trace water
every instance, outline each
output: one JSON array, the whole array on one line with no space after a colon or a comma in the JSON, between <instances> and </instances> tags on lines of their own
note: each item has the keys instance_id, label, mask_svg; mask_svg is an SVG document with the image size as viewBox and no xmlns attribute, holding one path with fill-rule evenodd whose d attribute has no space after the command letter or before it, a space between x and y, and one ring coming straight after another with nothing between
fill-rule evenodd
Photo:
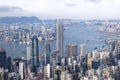
<instances>
[{"instance_id":1,"label":"water","mask_svg":"<svg viewBox=\"0 0 120 80\"><path fill-rule=\"evenodd\" d=\"M96 46L99 50L101 50L103 45L107 48L107 46L104 41L107 38L111 37L112 35L107 33L103 33L96 30L99 28L104 26L86 26L84 27L70 27L64 31L64 52L65 50L66 44L77 44L78 46L78 53L80 50L80 44L87 44L87 50L90 52L95 49ZM8 56L17 57L22 57L22 56L26 57L26 45L24 44L20 44L12 42L9 42L9 43L5 41L0 41L0 47L4 48L6 51ZM44 52L44 43L46 42L40 42L39 45L40 53L43 54ZM51 49L54 50L55 50L56 46L56 41L49 41L51 45Z\"/></svg>"},{"instance_id":2,"label":"water","mask_svg":"<svg viewBox=\"0 0 120 80\"><path fill-rule=\"evenodd\" d=\"M97 49L102 49L103 44L106 48L107 46L104 41L107 37L110 37L110 34L98 32L97 29L97 28L102 27L104 26L87 26L85 27L75 27L69 28L69 29L65 31L65 42L66 44L71 43L73 43L78 44L78 48L80 44L87 44L87 48L89 52L90 51L94 50L95 47L99 48Z\"/></svg>"}]
</instances>

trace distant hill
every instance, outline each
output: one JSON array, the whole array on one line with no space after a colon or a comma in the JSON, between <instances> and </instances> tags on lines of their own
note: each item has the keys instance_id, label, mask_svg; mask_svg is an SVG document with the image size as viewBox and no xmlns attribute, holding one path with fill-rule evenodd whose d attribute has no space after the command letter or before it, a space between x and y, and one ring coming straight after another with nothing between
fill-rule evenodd
<instances>
[{"instance_id":1,"label":"distant hill","mask_svg":"<svg viewBox=\"0 0 120 80\"><path fill-rule=\"evenodd\" d=\"M42 21L38 18L34 16L28 17L23 16L21 17L0 17L0 23L4 23L8 24L22 22L29 22L31 23L35 22L42 23Z\"/></svg>"}]
</instances>

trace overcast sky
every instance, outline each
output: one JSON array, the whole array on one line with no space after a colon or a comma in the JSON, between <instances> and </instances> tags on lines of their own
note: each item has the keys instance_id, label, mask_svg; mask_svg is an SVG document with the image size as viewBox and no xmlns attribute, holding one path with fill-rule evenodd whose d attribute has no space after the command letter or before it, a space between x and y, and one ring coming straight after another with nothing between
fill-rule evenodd
<instances>
[{"instance_id":1,"label":"overcast sky","mask_svg":"<svg viewBox=\"0 0 120 80\"><path fill-rule=\"evenodd\" d=\"M48 18L63 18L80 19L120 19L120 0L0 0L0 17L5 16L39 16L37 17L45 19Z\"/></svg>"}]
</instances>

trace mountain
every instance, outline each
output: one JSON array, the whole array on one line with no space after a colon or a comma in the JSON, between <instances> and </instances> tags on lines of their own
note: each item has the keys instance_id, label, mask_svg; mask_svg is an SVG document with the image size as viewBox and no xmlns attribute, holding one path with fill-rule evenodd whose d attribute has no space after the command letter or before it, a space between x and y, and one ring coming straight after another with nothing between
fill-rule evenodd
<instances>
[{"instance_id":1,"label":"mountain","mask_svg":"<svg viewBox=\"0 0 120 80\"><path fill-rule=\"evenodd\" d=\"M38 18L34 16L27 17L23 16L21 17L0 17L0 23L4 23L8 24L22 22L27 22L31 23L35 22L42 23L42 21Z\"/></svg>"}]
</instances>

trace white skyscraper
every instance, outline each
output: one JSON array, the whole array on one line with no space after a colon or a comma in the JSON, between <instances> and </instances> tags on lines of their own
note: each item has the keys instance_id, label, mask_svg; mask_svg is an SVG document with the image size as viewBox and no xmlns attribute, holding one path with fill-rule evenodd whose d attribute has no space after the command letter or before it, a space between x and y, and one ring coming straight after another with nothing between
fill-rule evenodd
<instances>
[{"instance_id":1,"label":"white skyscraper","mask_svg":"<svg viewBox=\"0 0 120 80\"><path fill-rule=\"evenodd\" d=\"M50 64L47 64L47 78L50 78Z\"/></svg>"},{"instance_id":2,"label":"white skyscraper","mask_svg":"<svg viewBox=\"0 0 120 80\"><path fill-rule=\"evenodd\" d=\"M22 80L24 78L23 75L23 62L20 62L19 65L19 74Z\"/></svg>"},{"instance_id":3,"label":"white skyscraper","mask_svg":"<svg viewBox=\"0 0 120 80\"><path fill-rule=\"evenodd\" d=\"M85 56L87 53L87 51L86 44L81 44L80 47L80 54L81 56Z\"/></svg>"},{"instance_id":4,"label":"white skyscraper","mask_svg":"<svg viewBox=\"0 0 120 80\"><path fill-rule=\"evenodd\" d=\"M60 20L57 20L57 25L56 29L57 33L56 31L57 37L56 35L57 39L56 42L57 46L56 44L57 49L61 55L62 53L63 55L63 23L62 19L58 19Z\"/></svg>"}]
</instances>

